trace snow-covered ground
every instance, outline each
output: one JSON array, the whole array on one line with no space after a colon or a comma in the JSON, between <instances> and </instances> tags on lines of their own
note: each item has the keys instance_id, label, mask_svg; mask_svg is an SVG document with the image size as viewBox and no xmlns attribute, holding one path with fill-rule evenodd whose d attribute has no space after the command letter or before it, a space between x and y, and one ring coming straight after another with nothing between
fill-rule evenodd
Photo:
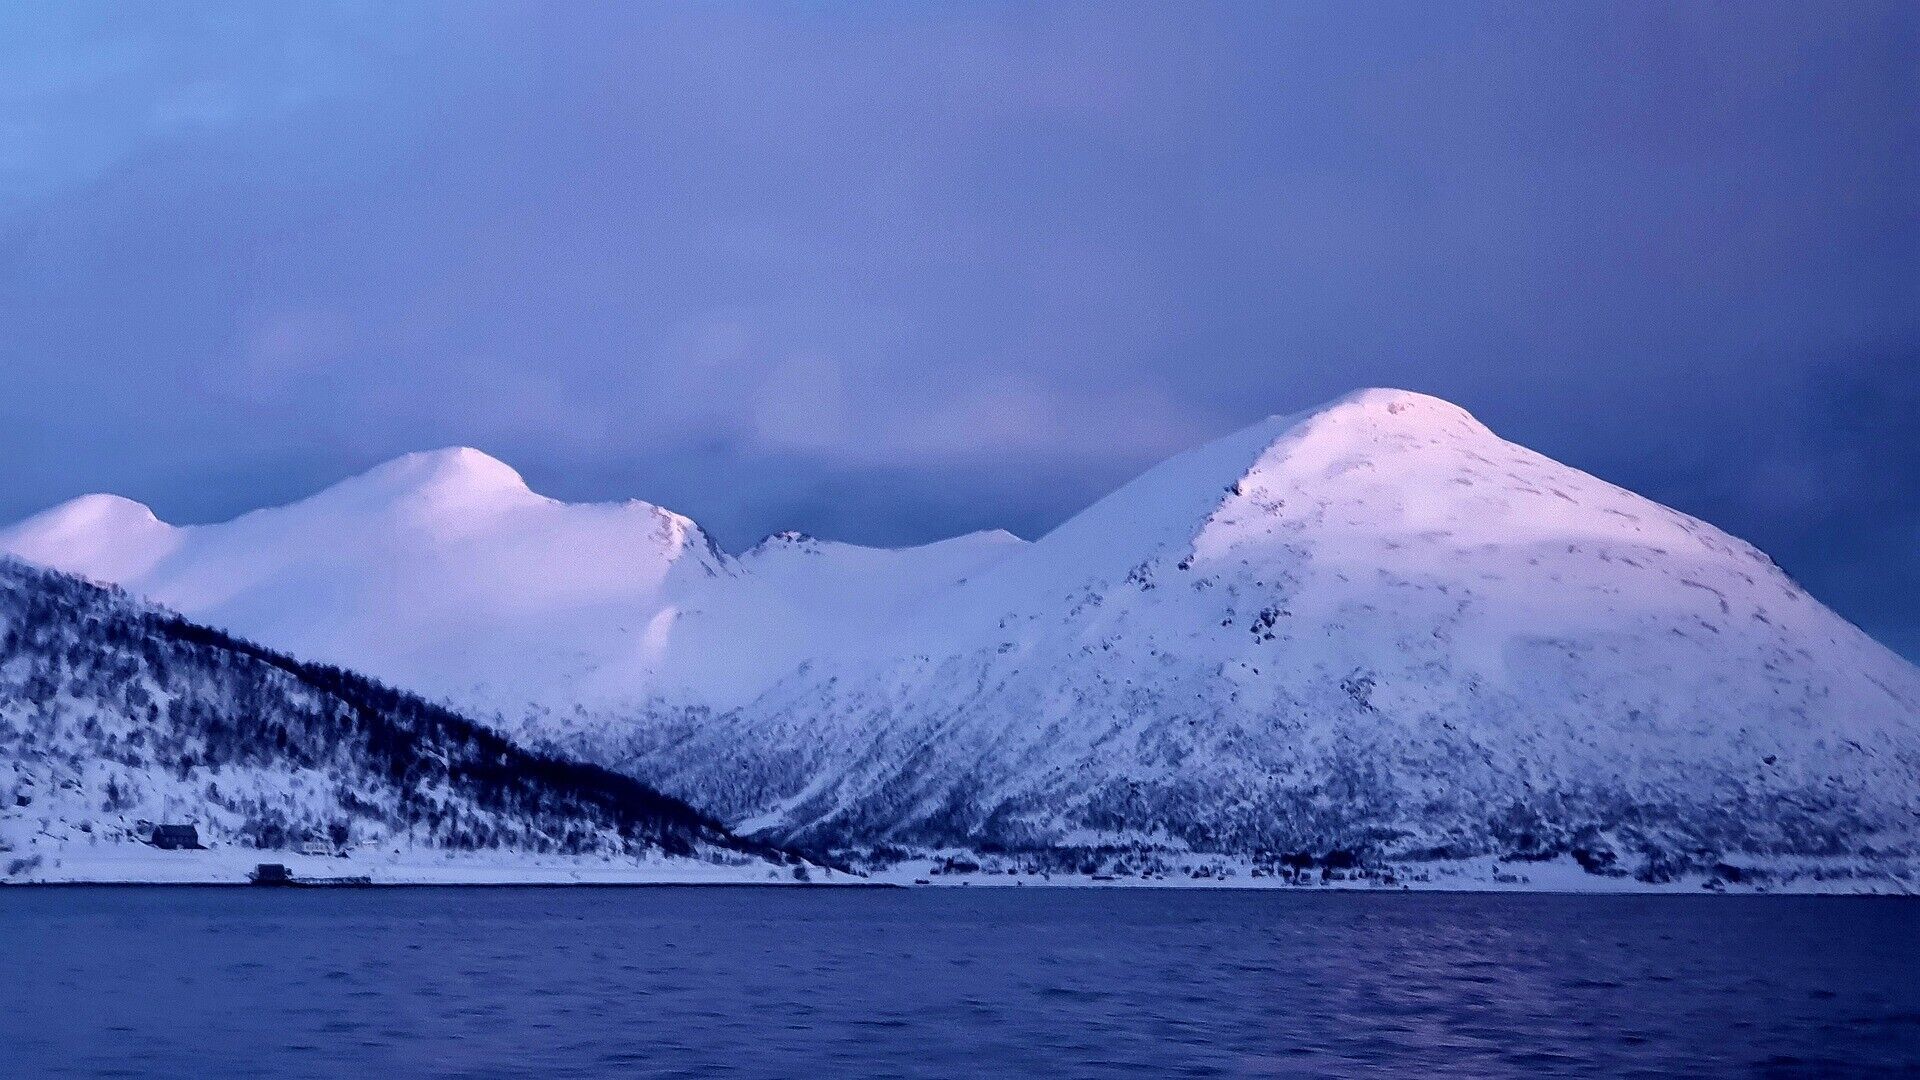
<instances>
[{"instance_id":1,"label":"snow-covered ground","mask_svg":"<svg viewBox=\"0 0 1920 1080\"><path fill-rule=\"evenodd\" d=\"M1214 857L1143 873L1113 874L1038 872L988 861L982 869L953 869L947 858L909 860L865 875L872 882L919 887L1033 887L1455 892L1544 892L1590 894L1641 894L1920 895L1920 863L1893 869L1820 859L1781 860L1759 873L1734 880L1712 873L1686 873L1664 882L1645 882L1628 875L1595 875L1568 856L1533 862L1515 862L1486 856L1449 862L1384 864L1348 870L1286 872L1245 859ZM949 857L969 860L981 858L976 852L954 851Z\"/></svg>"},{"instance_id":2,"label":"snow-covered ground","mask_svg":"<svg viewBox=\"0 0 1920 1080\"><path fill-rule=\"evenodd\" d=\"M448 852L429 848L355 851L332 857L227 846L204 850L162 850L139 842L84 841L27 843L0 857L0 884L240 884L261 863L283 863L297 878L367 877L376 885L875 885L903 887L1017 887L1459 892L1548 892L1598 894L1664 893L1920 895L1920 867L1906 867L1897 875L1818 859L1782 860L1761 875L1732 880L1709 873L1690 873L1662 883L1591 874L1567 856L1533 863L1487 857L1437 864L1394 864L1350 870L1284 872L1243 859L1214 858L1134 874L1043 873L1002 865L956 869L948 859L919 858L862 874L810 866L804 874L751 861L716 862L660 856L638 859ZM950 858L978 857L958 850Z\"/></svg>"},{"instance_id":3,"label":"snow-covered ground","mask_svg":"<svg viewBox=\"0 0 1920 1080\"><path fill-rule=\"evenodd\" d=\"M200 850L162 850L139 842L84 841L26 842L0 854L0 884L98 883L239 884L259 863L284 863L297 878L370 877L373 884L856 884L860 878L817 867L808 868L804 882L790 868L774 867L756 859L716 862L659 855L636 859L578 856L542 856L503 852L451 852L430 848L352 851L343 856L318 856L226 846Z\"/></svg>"}]
</instances>

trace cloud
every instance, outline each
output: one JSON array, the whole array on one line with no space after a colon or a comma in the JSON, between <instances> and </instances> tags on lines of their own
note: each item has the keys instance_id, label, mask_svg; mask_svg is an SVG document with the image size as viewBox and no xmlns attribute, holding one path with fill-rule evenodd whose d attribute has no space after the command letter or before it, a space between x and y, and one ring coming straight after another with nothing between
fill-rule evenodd
<instances>
[{"instance_id":1,"label":"cloud","mask_svg":"<svg viewBox=\"0 0 1920 1080\"><path fill-rule=\"evenodd\" d=\"M0 128L0 213L95 180L160 143L248 124L272 123L297 110L367 89L370 75L404 53L411 18L390 4L352 3L274 12L191 3L155 8L119 5L92 7L28 2L0 9Z\"/></svg>"},{"instance_id":2,"label":"cloud","mask_svg":"<svg viewBox=\"0 0 1920 1080\"><path fill-rule=\"evenodd\" d=\"M839 363L822 353L803 351L791 355L776 363L752 394L752 428L755 447L775 452L832 453L844 447L862 445L866 440L849 428L843 380Z\"/></svg>"},{"instance_id":3,"label":"cloud","mask_svg":"<svg viewBox=\"0 0 1920 1080\"><path fill-rule=\"evenodd\" d=\"M1911 540L1920 517L1895 401L1916 381L1911 144L1920 101L1913 6L1569 9L1410 4L1392 11L1300 8L575 6L475 5L7 7L0 17L0 452L9 463L0 519L88 490L122 490L178 520L210 519L304 491L397 452L456 442L486 447L562 498L648 497L747 538L785 526L892 543L994 524L1041 532L1158 457L1361 385L1400 385L1460 400L1503 434L1742 533L1882 636L1919 635Z\"/></svg>"}]
</instances>

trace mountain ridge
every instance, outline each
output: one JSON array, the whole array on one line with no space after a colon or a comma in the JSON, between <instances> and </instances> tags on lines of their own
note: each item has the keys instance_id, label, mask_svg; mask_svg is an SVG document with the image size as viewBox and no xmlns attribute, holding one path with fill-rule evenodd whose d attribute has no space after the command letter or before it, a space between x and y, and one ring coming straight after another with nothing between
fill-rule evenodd
<instances>
[{"instance_id":1,"label":"mountain ridge","mask_svg":"<svg viewBox=\"0 0 1920 1080\"><path fill-rule=\"evenodd\" d=\"M606 711L705 704L714 695L745 695L799 661L798 642L830 632L781 596L786 556L801 548L837 567L838 584L812 597L832 607L833 633L886 618L895 607L890 594L912 594L971 571L1014 540L1008 533L979 533L912 548L880 549L822 541L764 543L738 555L727 554L691 519L643 500L572 504L537 495L511 467L469 447L403 455L299 500L207 525L171 526L137 504L111 496L84 496L0 530L0 550L94 580L118 583L226 629L421 690L471 711L512 714L569 707L584 697ZM759 648L723 655L714 644L733 638L758 638ZM886 595L863 595L854 578L884 577Z\"/></svg>"},{"instance_id":2,"label":"mountain ridge","mask_svg":"<svg viewBox=\"0 0 1920 1080\"><path fill-rule=\"evenodd\" d=\"M458 594L443 611L480 640L446 639L448 663L425 689L458 700L463 689L444 676L524 665L545 681L477 689L506 731L616 766L773 840L862 851L1006 851L1066 859L1271 858L1315 853L1415 863L1513 857L1568 860L1656 880L1733 860L1783 873L1910 876L1920 812L1920 672L1810 597L1757 549L1707 524L1502 439L1457 405L1407 391L1371 389L1262 421L1155 466L1032 543L990 531L911 549L870 549L778 533L738 556L719 552L690 521L567 546L570 525L427 539L417 550ZM410 618L423 597L404 560L388 566L381 619ZM547 501L507 510L500 522L575 521L580 508ZM651 557L644 587L605 589L607 565ZM513 623L515 588L476 592L475 580L525 586L536 621ZM381 638L344 634L342 651L380 657ZM458 575L431 561L443 550L461 553ZM485 636L511 638L498 665Z\"/></svg>"}]
</instances>

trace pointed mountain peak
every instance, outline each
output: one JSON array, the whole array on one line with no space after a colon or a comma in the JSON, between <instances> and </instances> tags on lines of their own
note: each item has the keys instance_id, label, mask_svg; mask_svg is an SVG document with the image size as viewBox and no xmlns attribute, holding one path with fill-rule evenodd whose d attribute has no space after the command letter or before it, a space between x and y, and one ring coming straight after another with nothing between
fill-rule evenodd
<instances>
[{"instance_id":1,"label":"pointed mountain peak","mask_svg":"<svg viewBox=\"0 0 1920 1080\"><path fill-rule=\"evenodd\" d=\"M926 547L949 547L959 549L977 549L988 550L1026 546L1029 542L1004 528L990 528L957 535L929 543Z\"/></svg>"}]
</instances>

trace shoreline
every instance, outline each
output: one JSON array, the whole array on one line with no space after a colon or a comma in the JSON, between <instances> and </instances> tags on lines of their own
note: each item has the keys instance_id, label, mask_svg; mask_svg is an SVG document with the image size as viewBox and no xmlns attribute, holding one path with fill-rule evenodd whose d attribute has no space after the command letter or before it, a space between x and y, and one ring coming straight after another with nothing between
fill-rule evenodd
<instances>
[{"instance_id":1,"label":"shoreline","mask_svg":"<svg viewBox=\"0 0 1920 1080\"><path fill-rule=\"evenodd\" d=\"M55 889L123 889L236 890L276 892L456 889L528 889L553 890L598 889L905 889L896 883L859 880L823 882L735 881L716 880L656 881L381 881L350 883L323 883L265 886L245 881L211 881L65 880L45 881L0 882L0 893L11 889L32 890Z\"/></svg>"},{"instance_id":2,"label":"shoreline","mask_svg":"<svg viewBox=\"0 0 1920 1080\"><path fill-rule=\"evenodd\" d=\"M1050 889L1333 893L1415 893L1601 895L1869 895L1920 896L1920 880L1909 863L1873 869L1844 863L1788 860L1747 868L1738 879L1697 872L1659 882L1586 872L1571 858L1524 863L1486 858L1439 864L1393 864L1274 876L1248 863L1171 867L1148 876L1044 872L997 866L954 868L949 859L924 857L862 871L669 857L633 860L406 849L325 856L226 847L173 851L133 843L43 845L0 878L0 887L149 887L270 888L248 879L260 864L286 864L298 890L424 887L547 888L829 887L927 889Z\"/></svg>"},{"instance_id":3,"label":"shoreline","mask_svg":"<svg viewBox=\"0 0 1920 1080\"><path fill-rule=\"evenodd\" d=\"M1733 885L1708 887L1699 879L1584 888L1564 883L1518 885L1466 880L1456 882L1384 885L1362 880L1307 884L1258 884L1249 882L1095 881L1074 878L913 882L839 874L833 880L709 879L469 879L406 879L263 886L243 879L162 880L112 879L0 880L0 890L91 889L184 889L312 892L423 889L537 890L702 889L965 891L1214 892L1315 895L1417 896L1421 895L1650 897L1655 896L1744 897L1848 897L1920 900L1920 891L1891 882L1859 882L1848 888L1810 888L1799 882L1768 887Z\"/></svg>"},{"instance_id":4,"label":"shoreline","mask_svg":"<svg viewBox=\"0 0 1920 1080\"><path fill-rule=\"evenodd\" d=\"M961 889L1005 892L1019 886L964 883L911 885L887 881L853 880L826 882L726 881L397 881L264 887L249 882L209 881L64 880L0 882L0 892L85 889L226 890L273 892L441 890L641 890L686 889L822 891L956 891ZM1216 885L1197 887L1152 883L1115 887L1113 883L1055 882L1031 886L1036 891L1125 892L1197 892L1294 895L1441 896L1585 896L1629 899L1646 897L1884 899L1920 901L1920 892L1891 890L1715 889L1684 885L1627 889L1587 890L1560 888L1313 886Z\"/></svg>"}]
</instances>

